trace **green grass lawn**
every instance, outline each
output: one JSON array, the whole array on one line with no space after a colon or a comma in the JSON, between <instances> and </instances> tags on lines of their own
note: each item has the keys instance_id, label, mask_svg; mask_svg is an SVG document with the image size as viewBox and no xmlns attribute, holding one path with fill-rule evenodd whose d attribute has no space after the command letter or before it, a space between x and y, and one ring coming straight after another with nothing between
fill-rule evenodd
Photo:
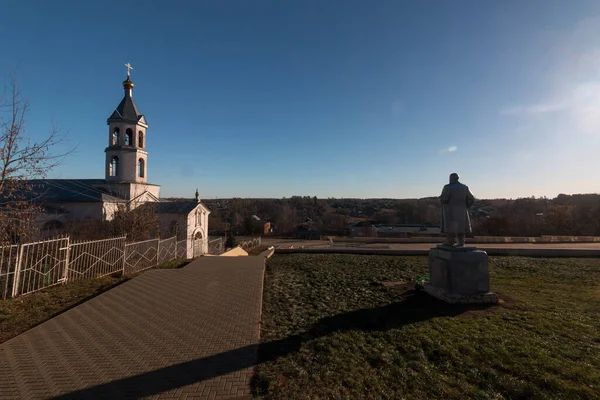
<instances>
[{"instance_id":1,"label":"green grass lawn","mask_svg":"<svg viewBox=\"0 0 600 400\"><path fill-rule=\"evenodd\" d=\"M334 399L339 398L440 399L600 399L600 259L583 259L490 258L491 288L505 300L500 305L488 307L451 306L437 301L423 292L382 286L382 282L410 281L428 274L427 257L402 257L294 254L273 256L268 262L265 283L261 335L260 362L253 384L254 396L281 399Z\"/></svg>"}]
</instances>

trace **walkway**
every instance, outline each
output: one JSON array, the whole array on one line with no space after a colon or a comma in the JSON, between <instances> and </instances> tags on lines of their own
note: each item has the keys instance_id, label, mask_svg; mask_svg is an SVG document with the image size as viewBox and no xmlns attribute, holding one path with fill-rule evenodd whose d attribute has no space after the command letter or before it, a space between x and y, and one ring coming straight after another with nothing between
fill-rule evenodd
<instances>
[{"instance_id":1,"label":"walkway","mask_svg":"<svg viewBox=\"0 0 600 400\"><path fill-rule=\"evenodd\" d=\"M203 257L178 270L151 270L0 345L0 399L83 398L197 398L208 399L250 395L250 381L257 356L264 264L264 257Z\"/></svg>"}]
</instances>

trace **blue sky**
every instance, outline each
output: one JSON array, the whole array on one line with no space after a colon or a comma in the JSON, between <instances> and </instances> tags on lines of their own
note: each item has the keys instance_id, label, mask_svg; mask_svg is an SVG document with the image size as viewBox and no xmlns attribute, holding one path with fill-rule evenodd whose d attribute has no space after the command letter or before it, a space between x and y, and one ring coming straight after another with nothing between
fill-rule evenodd
<instances>
[{"instance_id":1,"label":"blue sky","mask_svg":"<svg viewBox=\"0 0 600 400\"><path fill-rule=\"evenodd\" d=\"M413 197L438 196L450 172L457 172L478 198L556 195L560 193L600 193L600 2L594 0L466 1L365 1L343 0L263 1L54 1L4 0L0 17L0 36L3 40L0 70L4 73L17 69L24 96L31 102L27 133L36 138L57 124L78 150L49 176L60 178L103 177L108 130L106 120L123 96L121 84L126 75L125 62L133 64L134 99L150 124L147 140L149 182L163 185L162 196L192 196L198 185L202 197L278 197L300 195L327 197Z\"/></svg>"}]
</instances>

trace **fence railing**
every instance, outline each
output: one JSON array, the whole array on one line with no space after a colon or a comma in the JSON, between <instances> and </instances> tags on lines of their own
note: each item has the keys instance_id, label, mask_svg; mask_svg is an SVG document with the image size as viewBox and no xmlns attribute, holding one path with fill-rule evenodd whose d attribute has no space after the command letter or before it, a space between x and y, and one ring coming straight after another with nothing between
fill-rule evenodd
<instances>
[{"instance_id":1,"label":"fence railing","mask_svg":"<svg viewBox=\"0 0 600 400\"><path fill-rule=\"evenodd\" d=\"M121 237L95 241L78 242L70 244L70 250L68 270L68 275L67 279L71 281L83 279L89 279L112 274L123 270L124 257L125 237Z\"/></svg>"},{"instance_id":2,"label":"fence railing","mask_svg":"<svg viewBox=\"0 0 600 400\"><path fill-rule=\"evenodd\" d=\"M67 281L67 273L69 242L69 237L24 244L20 245L16 263L14 281L12 291L12 297L32 292Z\"/></svg>"},{"instance_id":3,"label":"fence railing","mask_svg":"<svg viewBox=\"0 0 600 400\"><path fill-rule=\"evenodd\" d=\"M0 247L0 298L3 299L12 296L12 290L14 281L16 262L19 250L19 245L12 245Z\"/></svg>"},{"instance_id":4,"label":"fence railing","mask_svg":"<svg viewBox=\"0 0 600 400\"><path fill-rule=\"evenodd\" d=\"M125 259L124 274L129 275L154 267L158 265L158 249L159 239L151 239L144 241L125 245Z\"/></svg>"},{"instance_id":5,"label":"fence railing","mask_svg":"<svg viewBox=\"0 0 600 400\"><path fill-rule=\"evenodd\" d=\"M177 255L177 237L175 236L170 238L158 241L158 265L168 261L175 259Z\"/></svg>"},{"instance_id":6,"label":"fence railing","mask_svg":"<svg viewBox=\"0 0 600 400\"><path fill-rule=\"evenodd\" d=\"M71 242L68 236L54 239L16 245L0 246L0 300L29 293L55 285L77 280L97 278L119 272L129 275L154 267L162 263L187 256L187 240L177 241L176 236L164 240L154 239L133 243L126 243L126 237L119 237L93 241Z\"/></svg>"},{"instance_id":7,"label":"fence railing","mask_svg":"<svg viewBox=\"0 0 600 400\"><path fill-rule=\"evenodd\" d=\"M249 250L250 249L261 245L261 237L257 237L252 239L240 242L239 245L241 247L245 250Z\"/></svg>"},{"instance_id":8,"label":"fence railing","mask_svg":"<svg viewBox=\"0 0 600 400\"><path fill-rule=\"evenodd\" d=\"M184 240L178 241L176 245L176 258L186 258L187 256L187 246L188 242L185 238Z\"/></svg>"},{"instance_id":9,"label":"fence railing","mask_svg":"<svg viewBox=\"0 0 600 400\"><path fill-rule=\"evenodd\" d=\"M224 245L225 241L223 237L218 237L220 238L213 239L208 241L208 254L217 255L219 255L223 253L225 249L224 250Z\"/></svg>"}]
</instances>

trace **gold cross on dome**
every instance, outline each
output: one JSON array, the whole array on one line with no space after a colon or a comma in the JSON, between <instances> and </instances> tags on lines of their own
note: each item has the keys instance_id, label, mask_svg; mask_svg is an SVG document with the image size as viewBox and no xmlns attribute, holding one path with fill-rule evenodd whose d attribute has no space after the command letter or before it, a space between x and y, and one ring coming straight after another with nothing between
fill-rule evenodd
<instances>
[{"instance_id":1,"label":"gold cross on dome","mask_svg":"<svg viewBox=\"0 0 600 400\"><path fill-rule=\"evenodd\" d=\"M130 70L134 69L133 68L130 64L131 63L126 63L125 65L127 68L127 75L129 78L130 74Z\"/></svg>"}]
</instances>

